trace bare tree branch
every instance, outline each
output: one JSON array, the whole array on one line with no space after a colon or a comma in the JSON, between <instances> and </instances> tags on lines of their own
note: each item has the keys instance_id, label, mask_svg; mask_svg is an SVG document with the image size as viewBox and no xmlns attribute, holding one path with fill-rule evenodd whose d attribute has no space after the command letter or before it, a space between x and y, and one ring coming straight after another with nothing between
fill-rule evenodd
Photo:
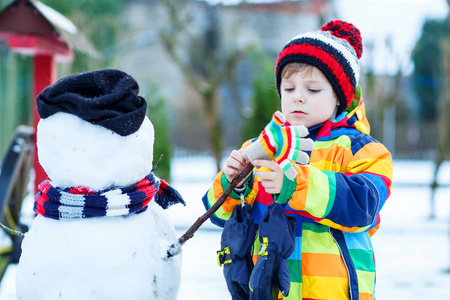
<instances>
[{"instance_id":1,"label":"bare tree branch","mask_svg":"<svg viewBox=\"0 0 450 300\"><path fill-rule=\"evenodd\" d=\"M239 96L236 89L237 85L234 79L236 69L239 63L248 52L250 48L240 50L230 44L225 42L218 17L217 6L207 6L202 21L207 23L197 31L193 27L193 21L199 19L198 14L195 19L189 15L189 5L200 5L194 1L182 0L184 1L160 0L166 9L169 19L169 25L160 34L163 44L173 61L178 65L184 76L188 85L192 87L200 96L205 114L205 119L209 132L209 139L212 151L215 158L217 171L219 171L222 152L224 143L219 111L221 100L219 91L225 82L229 82L232 86L233 100L240 101ZM185 12L183 16L180 11ZM202 5L209 5L204 2Z\"/></svg>"}]
</instances>

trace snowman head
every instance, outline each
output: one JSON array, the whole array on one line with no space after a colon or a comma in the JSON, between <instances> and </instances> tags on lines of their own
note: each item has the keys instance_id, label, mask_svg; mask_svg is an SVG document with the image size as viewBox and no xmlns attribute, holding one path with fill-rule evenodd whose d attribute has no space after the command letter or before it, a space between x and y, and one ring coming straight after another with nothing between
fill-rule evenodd
<instances>
[{"instance_id":1,"label":"snowman head","mask_svg":"<svg viewBox=\"0 0 450 300\"><path fill-rule=\"evenodd\" d=\"M41 119L37 129L37 141L39 161L53 183L60 187L84 186L96 190L126 186L136 183L150 173L152 168L154 133L153 125L146 116L147 104L144 98L138 96L139 86L131 76L121 71L112 69L105 69L96 71L73 75L61 79L43 91L36 99L38 113Z\"/></svg>"}]
</instances>

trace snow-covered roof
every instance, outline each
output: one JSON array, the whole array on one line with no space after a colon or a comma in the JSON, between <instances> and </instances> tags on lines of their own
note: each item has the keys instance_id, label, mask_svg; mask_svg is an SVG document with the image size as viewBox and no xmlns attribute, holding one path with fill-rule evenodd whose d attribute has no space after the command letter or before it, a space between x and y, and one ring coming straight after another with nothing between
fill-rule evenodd
<instances>
[{"instance_id":1,"label":"snow-covered roof","mask_svg":"<svg viewBox=\"0 0 450 300\"><path fill-rule=\"evenodd\" d=\"M77 27L68 19L64 16L52 8L38 1L33 1L36 7L44 17L54 25L61 29L62 29L72 34L76 34L78 31Z\"/></svg>"},{"instance_id":2,"label":"snow-covered roof","mask_svg":"<svg viewBox=\"0 0 450 300\"><path fill-rule=\"evenodd\" d=\"M84 53L95 57L100 56L95 48L69 19L64 16L50 7L36 0L15 0L6 7L0 13L0 30L3 35L16 34L25 34L48 37L61 39L70 49Z\"/></svg>"},{"instance_id":3,"label":"snow-covered roof","mask_svg":"<svg viewBox=\"0 0 450 300\"><path fill-rule=\"evenodd\" d=\"M47 19L68 45L68 46L74 50L82 52L94 57L98 57L100 55L95 48L77 28L70 20L52 8L46 5L39 1L33 0L29 0L42 15L43 17Z\"/></svg>"}]
</instances>

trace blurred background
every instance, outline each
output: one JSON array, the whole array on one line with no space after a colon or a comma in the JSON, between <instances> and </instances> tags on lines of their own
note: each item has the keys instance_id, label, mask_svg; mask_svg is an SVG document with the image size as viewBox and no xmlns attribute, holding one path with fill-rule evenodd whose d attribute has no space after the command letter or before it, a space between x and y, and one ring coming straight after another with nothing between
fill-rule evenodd
<instances>
[{"instance_id":1,"label":"blurred background","mask_svg":"<svg viewBox=\"0 0 450 300\"><path fill-rule=\"evenodd\" d=\"M301 0L297 1L239 0L72 0L11 1L0 0L3 9L17 2L37 4L36 13L54 25L55 34L63 37L73 54L72 58L56 62L56 79L75 73L104 68L118 68L135 77L149 105L148 114L156 129L155 162L164 153L164 157L156 172L158 176L170 180L174 173L172 161L195 161L198 167L202 166L201 158L208 158L213 169L204 181L210 182L223 163L223 158L249 138L256 137L280 107L274 80L274 68L277 55L287 41L297 34L317 30L330 19L342 19L352 23L361 30L364 48L361 60L362 75L360 79L372 136L387 146L394 158L395 186L397 198L407 204L415 188L422 188L420 204L413 204L420 212L419 221L434 222L430 230L437 230L446 236L445 245L435 245L444 251L438 254L445 257L437 271L449 278L450 258L448 243L450 169L448 163L449 155L450 83L450 34L449 3L445 0ZM0 157L4 157L16 127L21 124L32 125L34 105L33 86L33 57L25 51L12 51L8 41L0 35ZM191 176L189 169L185 172L177 178ZM2 29L0 13L0 34Z\"/></svg>"},{"instance_id":2,"label":"blurred background","mask_svg":"<svg viewBox=\"0 0 450 300\"><path fill-rule=\"evenodd\" d=\"M157 133L157 153L166 153L160 170L166 177L170 176L169 158L173 155L194 155L207 153L215 158L218 168L222 157L247 139L256 136L269 120L274 110L280 109L274 81L275 58L286 42L296 34L317 30L330 19L343 19L353 23L361 30L364 47L361 63L363 74L360 80L371 126L371 134L387 146L396 159L430 159L436 162L437 169L448 153L448 135L449 98L445 81L450 77L448 3L444 0L304 0L300 1L176 0L98 0L94 1L80 0L67 1L43 0L46 9L38 11L56 25L56 34L60 33L74 52L73 60L57 62L57 79L74 73L109 67L121 69L133 75L140 84L142 94L149 103L149 115L155 125ZM5 152L17 124L31 124L33 104L33 57L22 51L11 51L6 40L0 40L0 155ZM57 14L48 14L47 7L65 16L77 32L76 38L66 35ZM2 8L14 1L1 0Z\"/></svg>"},{"instance_id":3,"label":"blurred background","mask_svg":"<svg viewBox=\"0 0 450 300\"><path fill-rule=\"evenodd\" d=\"M363 74L360 80L371 126L371 134L387 146L396 159L431 159L439 166L448 153L448 135L449 98L445 81L450 77L448 3L444 0L324 0L281 1L253 0L249 1L227 0L98 0L94 1L80 0L67 1L43 0L46 10L41 9L38 13L45 13L49 7L61 14L78 30L76 38L61 34L74 53L73 60L57 62L57 79L74 73L109 67L121 69L133 75L140 84L142 94L149 103L149 115L156 127L158 153L164 152L166 156L208 154L214 157L219 167L221 157L248 139L257 135L279 107L274 80L275 59L286 42L296 34L317 30L330 19L343 19L353 23L361 30L364 47L361 63ZM31 124L33 104L33 58L29 55L9 49L7 40L0 40L0 154L4 154L17 124ZM64 29L54 13L43 16L59 26L54 30L64 33ZM2 8L14 1L1 0ZM171 166L167 165L159 169L167 176L171 173L162 170ZM84 43L80 46L80 35Z\"/></svg>"}]
</instances>

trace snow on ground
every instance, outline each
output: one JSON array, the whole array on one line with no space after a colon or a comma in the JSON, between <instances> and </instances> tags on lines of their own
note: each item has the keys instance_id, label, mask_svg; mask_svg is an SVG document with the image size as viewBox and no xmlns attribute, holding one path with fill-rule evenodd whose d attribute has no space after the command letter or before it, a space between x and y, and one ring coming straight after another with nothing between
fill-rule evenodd
<instances>
[{"instance_id":1,"label":"snow on ground","mask_svg":"<svg viewBox=\"0 0 450 300\"><path fill-rule=\"evenodd\" d=\"M391 196L382 211L381 229L373 236L377 265L377 277L376 300L395 299L400 300L423 299L432 300L450 299L450 275L448 271L450 267L450 187L439 188L436 194L436 220L429 220L430 206L429 199L431 194L430 189L419 184L429 183L432 176L433 166L431 162L398 160L394 162L394 184ZM221 268L216 263L216 252L219 248L221 231L208 220L195 235L183 247L183 259L182 280L178 300L205 299L229 299ZM187 203L186 207L178 205L171 207L168 212L180 236L205 212L200 200L210 185L215 174L214 163L211 157L200 156L198 157L175 157L172 162L172 178L171 183L183 196ZM15 300L15 266L10 266L0 287L0 300ZM450 185L450 161L442 167L438 176L439 183Z\"/></svg>"}]
</instances>

